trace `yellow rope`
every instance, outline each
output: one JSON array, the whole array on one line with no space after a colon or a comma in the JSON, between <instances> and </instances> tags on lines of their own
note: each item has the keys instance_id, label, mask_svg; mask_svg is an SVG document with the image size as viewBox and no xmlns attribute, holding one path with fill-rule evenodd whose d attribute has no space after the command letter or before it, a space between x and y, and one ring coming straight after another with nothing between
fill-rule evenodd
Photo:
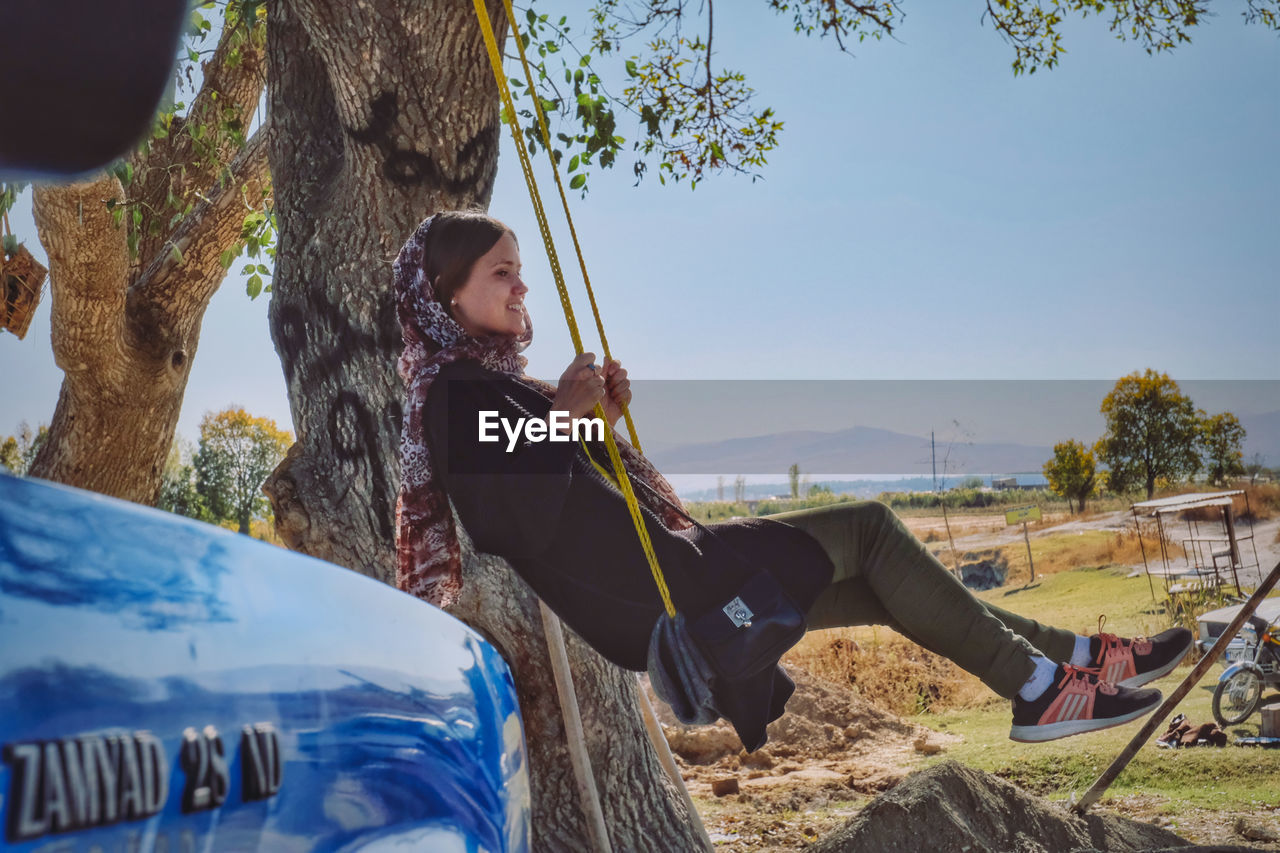
<instances>
[{"instance_id":1,"label":"yellow rope","mask_svg":"<svg viewBox=\"0 0 1280 853\"><path fill-rule=\"evenodd\" d=\"M607 360L612 358L607 338L570 210L562 180L555 160L549 130L541 100L537 95L523 40L519 35L516 25L511 0L503 0L505 10L512 27L512 31L526 79L527 90L533 102L544 147L550 161L553 175L577 257L604 354ZM622 411L632 445L639 452L643 453L628 406L622 405Z\"/></svg>"},{"instance_id":2,"label":"yellow rope","mask_svg":"<svg viewBox=\"0 0 1280 853\"><path fill-rule=\"evenodd\" d=\"M473 1L503 107L509 119L511 131L536 217L576 354L582 354L583 347L560 264L519 124L502 63L492 24L483 0ZM625 470L611 429L605 429L605 441L615 475L615 480L624 497L642 547L668 616L675 618L676 612L629 478L625 476ZM528 67L521 38L509 0L503 0L510 27L528 74ZM530 77L529 93L537 108L545 145L550 156L551 149L541 108ZM591 301L606 356L610 355L593 295ZM552 166L567 215L569 209L553 158ZM575 231L574 242L585 278L585 265ZM627 413L627 421L634 445L639 447L631 420ZM598 403L595 408L596 417L605 420L602 406Z\"/></svg>"}]
</instances>

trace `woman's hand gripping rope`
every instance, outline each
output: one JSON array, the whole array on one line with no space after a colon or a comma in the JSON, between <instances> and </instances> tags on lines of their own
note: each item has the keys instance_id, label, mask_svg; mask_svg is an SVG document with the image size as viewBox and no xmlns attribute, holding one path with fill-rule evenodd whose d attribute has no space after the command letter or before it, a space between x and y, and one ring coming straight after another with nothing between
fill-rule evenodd
<instances>
[{"instance_id":1,"label":"woman's hand gripping rope","mask_svg":"<svg viewBox=\"0 0 1280 853\"><path fill-rule=\"evenodd\" d=\"M552 406L553 410L565 411L571 419L588 416L598 403L602 406L607 423L612 427L623 416L623 408L633 399L627 371L617 360L607 359L603 368L596 366L594 353L584 352L575 358L560 377Z\"/></svg>"}]
</instances>

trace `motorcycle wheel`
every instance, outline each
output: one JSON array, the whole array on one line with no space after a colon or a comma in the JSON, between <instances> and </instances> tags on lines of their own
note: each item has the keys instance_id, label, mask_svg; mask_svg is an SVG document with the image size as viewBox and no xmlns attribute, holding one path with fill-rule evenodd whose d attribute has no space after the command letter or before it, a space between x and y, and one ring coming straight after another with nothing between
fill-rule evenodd
<instances>
[{"instance_id":1,"label":"motorcycle wheel","mask_svg":"<svg viewBox=\"0 0 1280 853\"><path fill-rule=\"evenodd\" d=\"M1215 689L1212 702L1212 712L1219 725L1224 727L1241 723L1256 711L1263 691L1261 681L1257 673L1250 670L1241 670L1228 679L1219 681Z\"/></svg>"}]
</instances>

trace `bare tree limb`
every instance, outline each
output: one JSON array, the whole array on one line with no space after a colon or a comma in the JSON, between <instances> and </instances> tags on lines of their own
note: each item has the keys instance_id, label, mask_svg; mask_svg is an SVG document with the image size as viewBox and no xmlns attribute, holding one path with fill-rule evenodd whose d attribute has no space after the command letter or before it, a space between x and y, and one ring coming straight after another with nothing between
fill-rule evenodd
<instances>
[{"instance_id":1,"label":"bare tree limb","mask_svg":"<svg viewBox=\"0 0 1280 853\"><path fill-rule=\"evenodd\" d=\"M260 207L263 189L269 179L267 152L268 121L256 131L230 165L227 177L213 184L191 211L184 217L129 291L130 320L153 335L185 337L192 318L197 322L225 276L220 259L221 254L237 242L246 213Z\"/></svg>"},{"instance_id":2,"label":"bare tree limb","mask_svg":"<svg viewBox=\"0 0 1280 853\"><path fill-rule=\"evenodd\" d=\"M202 64L203 82L185 116L175 117L165 138L154 140L130 158L137 178L129 188L130 202L138 205L143 214L138 237L134 276L142 274L144 266L172 239L170 220L191 200L191 194L208 188L240 149L231 136L219 130L225 125L237 125L246 134L265 88L265 53L260 36L253 36L243 23L226 22L212 57Z\"/></svg>"}]
</instances>

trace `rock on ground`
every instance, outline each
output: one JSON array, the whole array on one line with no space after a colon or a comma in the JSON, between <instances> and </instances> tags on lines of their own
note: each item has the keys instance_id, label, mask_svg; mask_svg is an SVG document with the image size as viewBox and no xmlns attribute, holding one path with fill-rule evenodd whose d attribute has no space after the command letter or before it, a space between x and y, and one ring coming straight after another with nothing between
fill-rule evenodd
<instances>
[{"instance_id":1,"label":"rock on ground","mask_svg":"<svg viewBox=\"0 0 1280 853\"><path fill-rule=\"evenodd\" d=\"M915 853L924 850L1017 853L1057 853L1061 851L1139 851L1189 847L1191 843L1166 830L1116 816L1095 813L1080 818L995 776L949 761L909 776L896 787L872 801L843 827L820 840L809 849L813 853L859 853L863 851Z\"/></svg>"}]
</instances>

